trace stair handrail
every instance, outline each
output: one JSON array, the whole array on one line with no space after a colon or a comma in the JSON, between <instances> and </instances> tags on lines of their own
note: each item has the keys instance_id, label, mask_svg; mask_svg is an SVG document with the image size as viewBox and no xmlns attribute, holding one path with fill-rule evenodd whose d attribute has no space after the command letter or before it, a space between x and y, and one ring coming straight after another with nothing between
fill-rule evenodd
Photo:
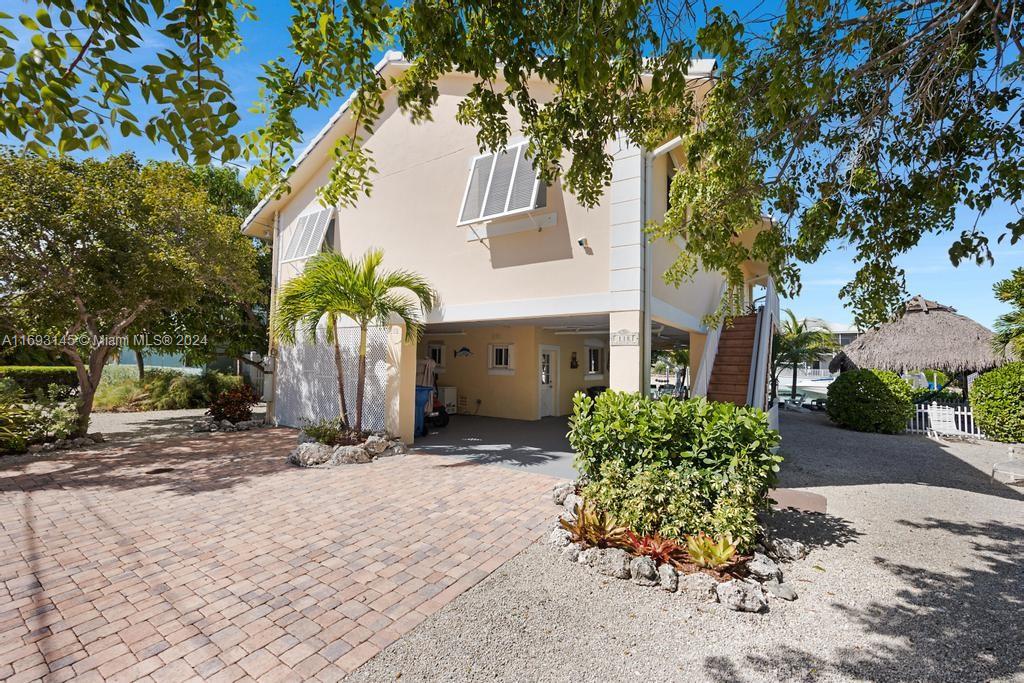
<instances>
[{"instance_id":1,"label":"stair handrail","mask_svg":"<svg viewBox=\"0 0 1024 683\"><path fill-rule=\"evenodd\" d=\"M780 305L778 294L771 276L763 277L766 291L761 304L757 310L756 328L754 346L752 351L751 370L748 383L748 404L763 410L769 409L768 386L768 377L774 333L779 319Z\"/></svg>"},{"instance_id":2,"label":"stair handrail","mask_svg":"<svg viewBox=\"0 0 1024 683\"><path fill-rule=\"evenodd\" d=\"M715 361L725 319L719 321L715 327L708 330L701 359L700 366L693 382L692 395L706 397L710 384L711 375ZM719 293L718 302L723 299L727 290L728 283L724 283Z\"/></svg>"}]
</instances>

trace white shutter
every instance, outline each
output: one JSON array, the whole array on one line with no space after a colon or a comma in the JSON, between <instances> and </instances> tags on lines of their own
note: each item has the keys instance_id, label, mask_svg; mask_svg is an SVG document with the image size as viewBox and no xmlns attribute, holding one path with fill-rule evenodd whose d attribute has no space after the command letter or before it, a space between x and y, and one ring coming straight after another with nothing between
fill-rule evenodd
<instances>
[{"instance_id":1,"label":"white shutter","mask_svg":"<svg viewBox=\"0 0 1024 683\"><path fill-rule=\"evenodd\" d=\"M483 212L484 197L486 196L494 155L485 155L476 159L472 168L460 218L460 222L472 221L480 218Z\"/></svg>"},{"instance_id":2,"label":"white shutter","mask_svg":"<svg viewBox=\"0 0 1024 683\"><path fill-rule=\"evenodd\" d=\"M303 259L315 254L321 248L333 211L330 207L300 216L296 223L294 234L285 253L284 261Z\"/></svg>"},{"instance_id":3,"label":"white shutter","mask_svg":"<svg viewBox=\"0 0 1024 683\"><path fill-rule=\"evenodd\" d=\"M295 258L299 245L304 238L306 230L306 226L311 216L305 215L298 218L292 236L285 254L284 260L291 260Z\"/></svg>"},{"instance_id":4,"label":"white shutter","mask_svg":"<svg viewBox=\"0 0 1024 683\"><path fill-rule=\"evenodd\" d=\"M534 201L538 181L530 160L526 158L526 144L524 143L517 149L517 163L506 210L510 212L526 209L535 208Z\"/></svg>"},{"instance_id":5,"label":"white shutter","mask_svg":"<svg viewBox=\"0 0 1024 683\"><path fill-rule=\"evenodd\" d=\"M470 174L459 220L459 225L531 210L538 207L540 183L526 154L527 143L523 142L493 155L483 155L475 159Z\"/></svg>"},{"instance_id":6,"label":"white shutter","mask_svg":"<svg viewBox=\"0 0 1024 683\"><path fill-rule=\"evenodd\" d=\"M491 176L490 186L488 191L483 214L485 216L492 216L506 212L507 202L516 160L515 150L504 150L497 156Z\"/></svg>"}]
</instances>

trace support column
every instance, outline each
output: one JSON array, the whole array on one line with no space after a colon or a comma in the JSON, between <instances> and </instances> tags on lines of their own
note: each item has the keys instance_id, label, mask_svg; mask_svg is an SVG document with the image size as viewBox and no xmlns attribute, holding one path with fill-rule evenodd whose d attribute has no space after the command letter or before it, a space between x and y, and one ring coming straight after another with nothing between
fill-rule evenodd
<instances>
[{"instance_id":1,"label":"support column","mask_svg":"<svg viewBox=\"0 0 1024 683\"><path fill-rule=\"evenodd\" d=\"M706 334L697 333L689 331L690 384L689 388L691 398L693 395L693 383L700 369L706 341Z\"/></svg>"},{"instance_id":2,"label":"support column","mask_svg":"<svg viewBox=\"0 0 1024 683\"><path fill-rule=\"evenodd\" d=\"M643 361L642 346L644 317L641 310L611 312L609 316L610 327L609 376L609 388L620 391L645 393L646 389L642 384L644 372L640 372Z\"/></svg>"},{"instance_id":3,"label":"support column","mask_svg":"<svg viewBox=\"0 0 1024 683\"><path fill-rule=\"evenodd\" d=\"M415 418L416 355L417 345L416 340L406 341L404 326L397 325L390 327L386 398L387 413L386 430L407 444L412 444L414 440Z\"/></svg>"},{"instance_id":4,"label":"support column","mask_svg":"<svg viewBox=\"0 0 1024 683\"><path fill-rule=\"evenodd\" d=\"M609 191L611 221L610 232L609 286L612 302L610 320L609 387L616 390L646 393L649 374L649 325L646 313L647 299L646 273L648 264L644 189L645 159L641 149L621 134L616 142L618 148L614 156L612 181Z\"/></svg>"}]
</instances>

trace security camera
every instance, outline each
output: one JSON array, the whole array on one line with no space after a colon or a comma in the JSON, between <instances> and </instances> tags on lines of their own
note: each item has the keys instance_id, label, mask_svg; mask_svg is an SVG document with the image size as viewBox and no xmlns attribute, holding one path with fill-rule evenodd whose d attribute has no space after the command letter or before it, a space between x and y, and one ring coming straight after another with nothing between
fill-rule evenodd
<instances>
[{"instance_id":1,"label":"security camera","mask_svg":"<svg viewBox=\"0 0 1024 683\"><path fill-rule=\"evenodd\" d=\"M589 246L588 239L585 237L581 237L577 239L577 242L580 247L585 248Z\"/></svg>"}]
</instances>

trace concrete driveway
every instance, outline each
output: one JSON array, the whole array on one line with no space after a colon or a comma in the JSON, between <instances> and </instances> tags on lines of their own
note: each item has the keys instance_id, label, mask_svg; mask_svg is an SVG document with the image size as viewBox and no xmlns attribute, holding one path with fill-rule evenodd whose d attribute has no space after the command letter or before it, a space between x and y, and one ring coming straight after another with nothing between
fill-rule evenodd
<instances>
[{"instance_id":1,"label":"concrete driveway","mask_svg":"<svg viewBox=\"0 0 1024 683\"><path fill-rule=\"evenodd\" d=\"M337 680L379 652L540 537L555 513L549 494L553 478L418 454L332 469L298 469L283 462L295 442L295 431L281 429L111 444L93 450L0 458L0 680L261 680Z\"/></svg>"},{"instance_id":2,"label":"concrete driveway","mask_svg":"<svg viewBox=\"0 0 1024 683\"><path fill-rule=\"evenodd\" d=\"M572 480L577 476L572 464L574 456L566 437L568 429L566 417L550 417L535 421L524 421L465 415L453 415L447 428L432 428L428 436L417 439L414 447L416 451L446 457L453 457L480 464L493 464L516 470L536 473Z\"/></svg>"}]
</instances>

